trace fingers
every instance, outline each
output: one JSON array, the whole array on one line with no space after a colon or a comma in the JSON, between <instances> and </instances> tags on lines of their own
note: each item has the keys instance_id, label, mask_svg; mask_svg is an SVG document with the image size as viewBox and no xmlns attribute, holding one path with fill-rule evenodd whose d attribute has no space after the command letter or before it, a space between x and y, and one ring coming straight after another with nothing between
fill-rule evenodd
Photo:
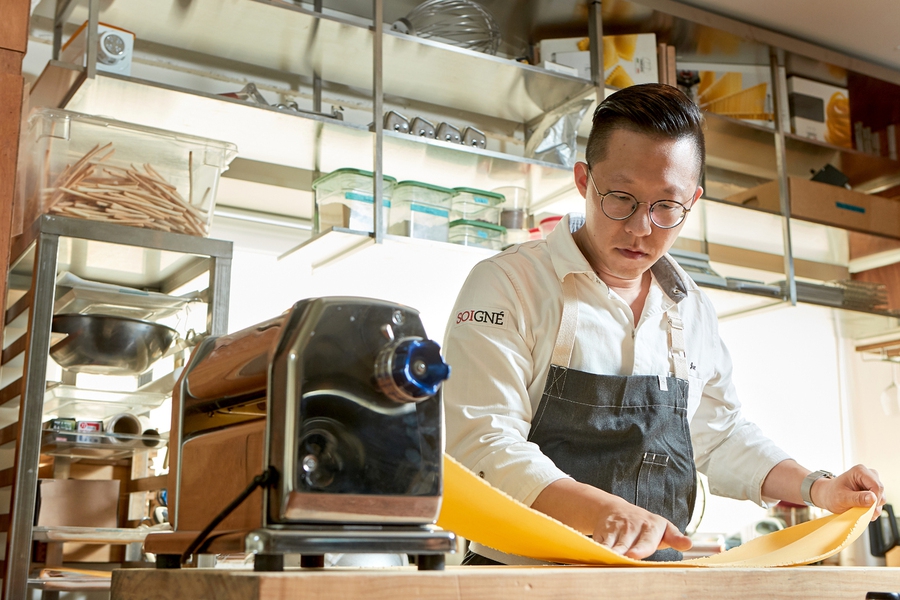
<instances>
[{"instance_id":1,"label":"fingers","mask_svg":"<svg viewBox=\"0 0 900 600\"><path fill-rule=\"evenodd\" d=\"M667 522L666 530L661 543L664 544L659 547L664 547L666 545L679 551L684 551L689 550L692 546L692 542L690 538L682 533L671 523Z\"/></svg>"},{"instance_id":2,"label":"fingers","mask_svg":"<svg viewBox=\"0 0 900 600\"><path fill-rule=\"evenodd\" d=\"M874 503L873 521L882 513L881 507L886 503L883 486L877 472L862 465L856 465L835 479L830 481L822 490L825 494L823 507L835 513L839 513L853 507L871 507Z\"/></svg>"},{"instance_id":3,"label":"fingers","mask_svg":"<svg viewBox=\"0 0 900 600\"><path fill-rule=\"evenodd\" d=\"M595 532L594 540L619 554L630 558L639 559L646 558L658 550L670 547L680 551L689 549L692 545L691 540L682 534L672 523L657 515L638 509L643 514L631 515L631 519L608 519L602 524L603 532Z\"/></svg>"}]
</instances>

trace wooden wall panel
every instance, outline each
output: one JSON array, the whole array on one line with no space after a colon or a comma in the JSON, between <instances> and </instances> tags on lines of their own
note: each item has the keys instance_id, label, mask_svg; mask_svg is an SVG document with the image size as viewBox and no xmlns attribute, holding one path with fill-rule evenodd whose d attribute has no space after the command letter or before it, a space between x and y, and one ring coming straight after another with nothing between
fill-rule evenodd
<instances>
[{"instance_id":1,"label":"wooden wall panel","mask_svg":"<svg viewBox=\"0 0 900 600\"><path fill-rule=\"evenodd\" d=\"M26 52L30 6L30 0L0 0L0 38L0 48L24 54Z\"/></svg>"}]
</instances>

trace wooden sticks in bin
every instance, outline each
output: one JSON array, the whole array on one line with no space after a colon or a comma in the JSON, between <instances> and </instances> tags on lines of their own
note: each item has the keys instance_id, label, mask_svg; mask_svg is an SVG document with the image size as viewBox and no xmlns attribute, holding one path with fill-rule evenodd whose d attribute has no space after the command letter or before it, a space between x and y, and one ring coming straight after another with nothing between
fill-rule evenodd
<instances>
[{"instance_id":1,"label":"wooden sticks in bin","mask_svg":"<svg viewBox=\"0 0 900 600\"><path fill-rule=\"evenodd\" d=\"M181 196L174 185L165 180L149 163L139 168L133 164L128 168L104 164L115 152L111 142L103 146L97 145L74 164L64 169L53 184L43 190L42 204L48 213L72 217L201 236L206 236L206 215ZM200 203L205 203L211 190L207 188ZM192 153L189 153L188 170L192 171Z\"/></svg>"}]
</instances>

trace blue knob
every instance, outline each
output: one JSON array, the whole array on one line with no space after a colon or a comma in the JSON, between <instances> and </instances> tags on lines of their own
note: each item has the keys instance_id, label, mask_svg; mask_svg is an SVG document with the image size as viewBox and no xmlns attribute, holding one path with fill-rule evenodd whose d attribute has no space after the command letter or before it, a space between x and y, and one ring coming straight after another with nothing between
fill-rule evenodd
<instances>
[{"instance_id":1,"label":"blue knob","mask_svg":"<svg viewBox=\"0 0 900 600\"><path fill-rule=\"evenodd\" d=\"M434 341L414 337L401 339L385 347L380 354L376 370L376 375L379 385L384 393L395 400L403 402L414 402L428 398L436 394L442 382L449 377L450 368L441 358L439 345Z\"/></svg>"}]
</instances>

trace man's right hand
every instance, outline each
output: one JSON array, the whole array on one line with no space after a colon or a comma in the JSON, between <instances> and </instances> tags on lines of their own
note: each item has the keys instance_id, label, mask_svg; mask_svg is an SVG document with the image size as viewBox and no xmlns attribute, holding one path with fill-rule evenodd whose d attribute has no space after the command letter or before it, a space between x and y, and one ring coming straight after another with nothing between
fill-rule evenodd
<instances>
[{"instance_id":1,"label":"man's right hand","mask_svg":"<svg viewBox=\"0 0 900 600\"><path fill-rule=\"evenodd\" d=\"M593 535L594 540L619 554L635 559L644 559L659 549L672 548L683 552L692 546L690 539L679 532L670 521L597 488L568 479L560 479L547 486L530 506L584 533Z\"/></svg>"},{"instance_id":2,"label":"man's right hand","mask_svg":"<svg viewBox=\"0 0 900 600\"><path fill-rule=\"evenodd\" d=\"M614 497L609 502L609 509L599 516L593 530L593 540L626 557L637 559L646 558L659 549L672 548L681 551L691 549L692 541L680 532L671 522L658 515L651 513L620 498Z\"/></svg>"}]
</instances>

